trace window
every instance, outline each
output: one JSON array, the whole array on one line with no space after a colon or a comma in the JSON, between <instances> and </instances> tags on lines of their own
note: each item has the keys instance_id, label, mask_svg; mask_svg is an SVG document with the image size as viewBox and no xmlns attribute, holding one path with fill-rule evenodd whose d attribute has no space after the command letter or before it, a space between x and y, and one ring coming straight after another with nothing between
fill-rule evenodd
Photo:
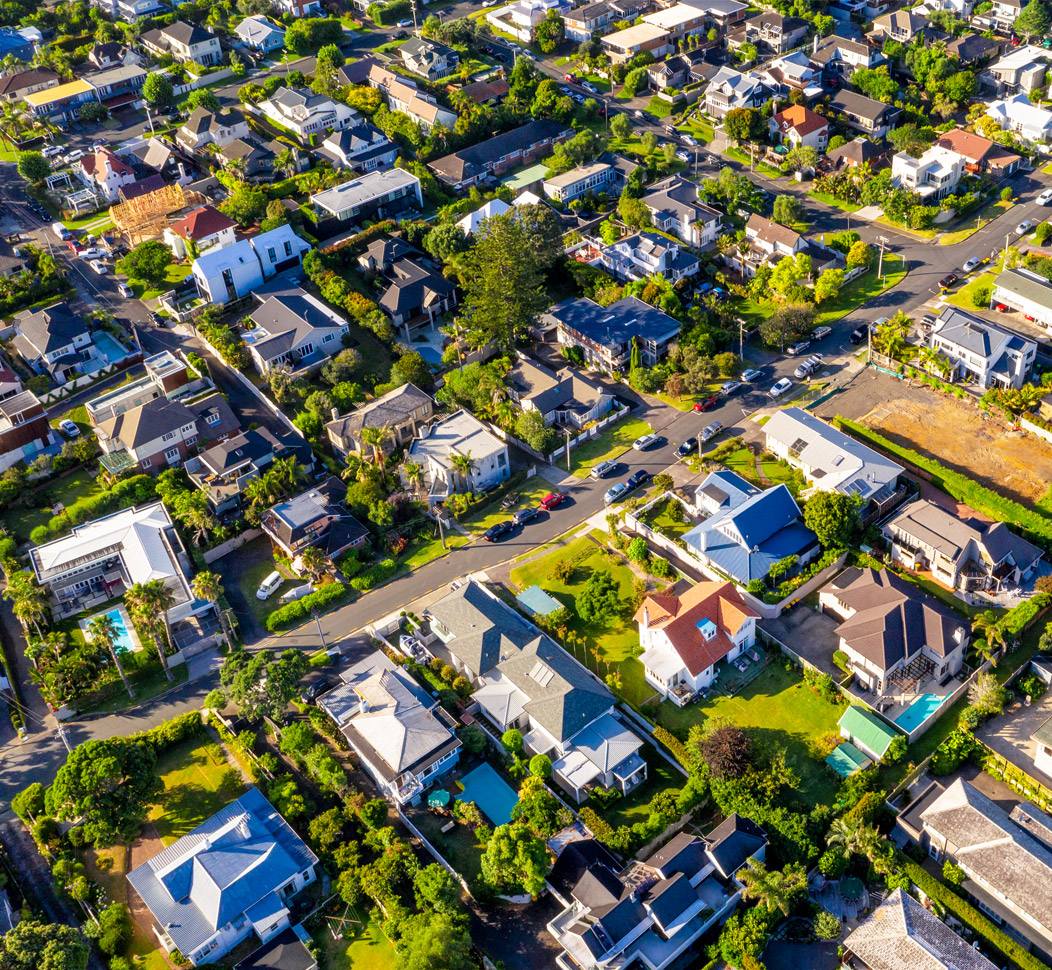
<instances>
[{"instance_id":1,"label":"window","mask_svg":"<svg viewBox=\"0 0 1052 970\"><path fill-rule=\"evenodd\" d=\"M502 452L498 457L498 466L503 468L506 464L506 455Z\"/></svg>"},{"instance_id":2,"label":"window","mask_svg":"<svg viewBox=\"0 0 1052 970\"><path fill-rule=\"evenodd\" d=\"M185 443L188 448L192 447L196 444L197 440L196 436L186 439Z\"/></svg>"},{"instance_id":3,"label":"window","mask_svg":"<svg viewBox=\"0 0 1052 970\"><path fill-rule=\"evenodd\" d=\"M162 437L162 441L168 441L173 440L176 436L176 432L167 432Z\"/></svg>"},{"instance_id":4,"label":"window","mask_svg":"<svg viewBox=\"0 0 1052 970\"><path fill-rule=\"evenodd\" d=\"M151 459L143 459L140 464L143 469L147 469L151 467L152 463Z\"/></svg>"},{"instance_id":5,"label":"window","mask_svg":"<svg viewBox=\"0 0 1052 970\"><path fill-rule=\"evenodd\" d=\"M323 343L327 343L333 341L335 338L335 334L329 333L324 336L322 340Z\"/></svg>"},{"instance_id":6,"label":"window","mask_svg":"<svg viewBox=\"0 0 1052 970\"><path fill-rule=\"evenodd\" d=\"M276 250L272 247L267 246L267 256L268 260L272 263L276 262Z\"/></svg>"},{"instance_id":7,"label":"window","mask_svg":"<svg viewBox=\"0 0 1052 970\"><path fill-rule=\"evenodd\" d=\"M178 461L180 457L179 448L173 448L165 451L165 458L169 463Z\"/></svg>"},{"instance_id":8,"label":"window","mask_svg":"<svg viewBox=\"0 0 1052 970\"><path fill-rule=\"evenodd\" d=\"M210 426L214 426L220 422L220 416L218 412L210 412L206 417L206 423Z\"/></svg>"},{"instance_id":9,"label":"window","mask_svg":"<svg viewBox=\"0 0 1052 970\"><path fill-rule=\"evenodd\" d=\"M286 256L292 256L292 245L290 240L285 240L284 247Z\"/></svg>"}]
</instances>

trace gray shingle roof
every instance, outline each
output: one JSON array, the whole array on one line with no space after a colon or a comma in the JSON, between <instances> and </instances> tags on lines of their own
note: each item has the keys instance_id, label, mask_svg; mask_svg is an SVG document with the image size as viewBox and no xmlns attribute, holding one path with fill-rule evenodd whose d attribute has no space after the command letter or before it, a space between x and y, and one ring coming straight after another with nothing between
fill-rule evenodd
<instances>
[{"instance_id":1,"label":"gray shingle roof","mask_svg":"<svg viewBox=\"0 0 1052 970\"><path fill-rule=\"evenodd\" d=\"M537 120L474 145L428 163L428 167L441 177L457 182L483 174L485 162L494 162L499 158L527 148L545 139L555 139L567 131L566 125L550 120Z\"/></svg>"},{"instance_id":2,"label":"gray shingle roof","mask_svg":"<svg viewBox=\"0 0 1052 970\"><path fill-rule=\"evenodd\" d=\"M413 384L409 383L395 389L354 411L328 422L327 428L339 438L355 437L366 427L380 428L386 425L395 427L409 420L412 412L429 404L433 398Z\"/></svg>"},{"instance_id":3,"label":"gray shingle roof","mask_svg":"<svg viewBox=\"0 0 1052 970\"><path fill-rule=\"evenodd\" d=\"M15 317L14 326L23 339L29 342L41 356L73 342L76 337L89 332L89 327L80 315L74 312L68 303L62 302L46 308L28 311Z\"/></svg>"},{"instance_id":4,"label":"gray shingle roof","mask_svg":"<svg viewBox=\"0 0 1052 970\"><path fill-rule=\"evenodd\" d=\"M634 297L626 297L607 307L603 307L587 298L565 300L548 309L546 316L558 324L562 325L613 352L629 342L634 335L647 340L660 341L677 334L681 325L674 318Z\"/></svg>"}]
</instances>

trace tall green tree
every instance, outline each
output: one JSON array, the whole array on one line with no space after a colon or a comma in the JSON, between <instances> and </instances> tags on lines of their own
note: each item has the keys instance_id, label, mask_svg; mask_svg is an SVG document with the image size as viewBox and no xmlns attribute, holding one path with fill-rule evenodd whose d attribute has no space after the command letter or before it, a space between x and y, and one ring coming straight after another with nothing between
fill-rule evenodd
<instances>
[{"instance_id":1,"label":"tall green tree","mask_svg":"<svg viewBox=\"0 0 1052 970\"><path fill-rule=\"evenodd\" d=\"M22 151L17 154L17 172L26 181L32 183L42 182L51 172L51 166L47 159L38 151Z\"/></svg>"},{"instance_id":2,"label":"tall green tree","mask_svg":"<svg viewBox=\"0 0 1052 970\"><path fill-rule=\"evenodd\" d=\"M517 891L521 889L535 897L542 891L551 865L548 850L544 841L533 834L527 825L521 822L499 826L495 829L487 844L481 863L482 876L488 884L499 891Z\"/></svg>"},{"instance_id":3,"label":"tall green tree","mask_svg":"<svg viewBox=\"0 0 1052 970\"><path fill-rule=\"evenodd\" d=\"M0 970L86 970L89 956L89 946L78 928L59 923L44 923L32 918L23 918L17 925L0 938Z\"/></svg>"},{"instance_id":4,"label":"tall green tree","mask_svg":"<svg viewBox=\"0 0 1052 970\"><path fill-rule=\"evenodd\" d=\"M174 87L170 79L158 73L149 73L142 89L143 97L149 105L159 110L163 110L172 106L175 99Z\"/></svg>"},{"instance_id":5,"label":"tall green tree","mask_svg":"<svg viewBox=\"0 0 1052 970\"><path fill-rule=\"evenodd\" d=\"M858 516L864 503L859 496L844 495L836 492L818 491L811 496L807 503L804 514L804 524L815 533L824 548L838 548L847 546L859 526Z\"/></svg>"},{"instance_id":6,"label":"tall green tree","mask_svg":"<svg viewBox=\"0 0 1052 970\"><path fill-rule=\"evenodd\" d=\"M87 633L92 643L100 649L108 652L130 698L135 699L135 694L122 665L116 643L118 638L116 626L110 614L100 614L91 620L88 626Z\"/></svg>"},{"instance_id":7,"label":"tall green tree","mask_svg":"<svg viewBox=\"0 0 1052 970\"><path fill-rule=\"evenodd\" d=\"M1028 40L1033 36L1041 37L1047 34L1052 23L1052 7L1044 0L1030 0L1016 18L1014 28L1016 32L1025 36Z\"/></svg>"}]
</instances>

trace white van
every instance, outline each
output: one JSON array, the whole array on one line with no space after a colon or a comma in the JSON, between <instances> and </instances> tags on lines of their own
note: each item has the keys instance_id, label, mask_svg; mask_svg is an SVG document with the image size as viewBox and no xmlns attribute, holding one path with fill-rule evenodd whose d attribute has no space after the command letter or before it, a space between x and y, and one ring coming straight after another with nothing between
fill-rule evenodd
<instances>
[{"instance_id":1,"label":"white van","mask_svg":"<svg viewBox=\"0 0 1052 970\"><path fill-rule=\"evenodd\" d=\"M51 228L53 232L60 240L65 241L72 238L72 233L60 222L56 222L52 224Z\"/></svg>"},{"instance_id":2,"label":"white van","mask_svg":"<svg viewBox=\"0 0 1052 970\"><path fill-rule=\"evenodd\" d=\"M279 572L273 571L262 582L256 593L257 600L267 600L283 583L284 579Z\"/></svg>"}]
</instances>

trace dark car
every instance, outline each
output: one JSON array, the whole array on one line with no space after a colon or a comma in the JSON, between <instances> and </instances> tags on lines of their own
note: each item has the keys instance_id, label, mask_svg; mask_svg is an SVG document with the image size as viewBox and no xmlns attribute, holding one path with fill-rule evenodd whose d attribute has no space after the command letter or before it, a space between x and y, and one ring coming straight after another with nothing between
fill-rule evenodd
<instances>
[{"instance_id":1,"label":"dark car","mask_svg":"<svg viewBox=\"0 0 1052 970\"><path fill-rule=\"evenodd\" d=\"M939 286L942 288L947 288L951 287L959 281L959 277L952 273L944 277L939 282Z\"/></svg>"},{"instance_id":2,"label":"dark car","mask_svg":"<svg viewBox=\"0 0 1052 970\"><path fill-rule=\"evenodd\" d=\"M500 538L500 537L513 530L515 524L510 520L505 520L495 524L486 531L482 537L485 541L493 542Z\"/></svg>"},{"instance_id":3,"label":"dark car","mask_svg":"<svg viewBox=\"0 0 1052 970\"><path fill-rule=\"evenodd\" d=\"M696 437L691 437L680 444L676 450L676 454L678 458L685 458L697 451L698 442Z\"/></svg>"},{"instance_id":4,"label":"dark car","mask_svg":"<svg viewBox=\"0 0 1052 970\"><path fill-rule=\"evenodd\" d=\"M866 340L868 335L868 328L864 325L857 327L849 334L849 342L856 345Z\"/></svg>"},{"instance_id":5,"label":"dark car","mask_svg":"<svg viewBox=\"0 0 1052 970\"><path fill-rule=\"evenodd\" d=\"M651 476L649 472L645 470L638 470L631 475L626 481L626 485L628 489L634 489L644 484L649 481Z\"/></svg>"},{"instance_id":6,"label":"dark car","mask_svg":"<svg viewBox=\"0 0 1052 970\"><path fill-rule=\"evenodd\" d=\"M503 52L497 51L492 56L494 60L502 63L506 61L507 59L506 55Z\"/></svg>"},{"instance_id":7,"label":"dark car","mask_svg":"<svg viewBox=\"0 0 1052 970\"><path fill-rule=\"evenodd\" d=\"M308 686L300 698L304 704L313 702L316 698L330 689L332 685L328 678L323 678Z\"/></svg>"},{"instance_id":8,"label":"dark car","mask_svg":"<svg viewBox=\"0 0 1052 970\"><path fill-rule=\"evenodd\" d=\"M705 412L717 406L719 402L718 396L713 395L694 404L692 410L698 413Z\"/></svg>"},{"instance_id":9,"label":"dark car","mask_svg":"<svg viewBox=\"0 0 1052 970\"><path fill-rule=\"evenodd\" d=\"M405 30L400 30L394 35L394 39L399 40L405 39L409 37L409 33Z\"/></svg>"},{"instance_id":10,"label":"dark car","mask_svg":"<svg viewBox=\"0 0 1052 970\"><path fill-rule=\"evenodd\" d=\"M519 510L513 514L513 522L518 525L524 524L539 516L541 511L538 508L530 506Z\"/></svg>"}]
</instances>

